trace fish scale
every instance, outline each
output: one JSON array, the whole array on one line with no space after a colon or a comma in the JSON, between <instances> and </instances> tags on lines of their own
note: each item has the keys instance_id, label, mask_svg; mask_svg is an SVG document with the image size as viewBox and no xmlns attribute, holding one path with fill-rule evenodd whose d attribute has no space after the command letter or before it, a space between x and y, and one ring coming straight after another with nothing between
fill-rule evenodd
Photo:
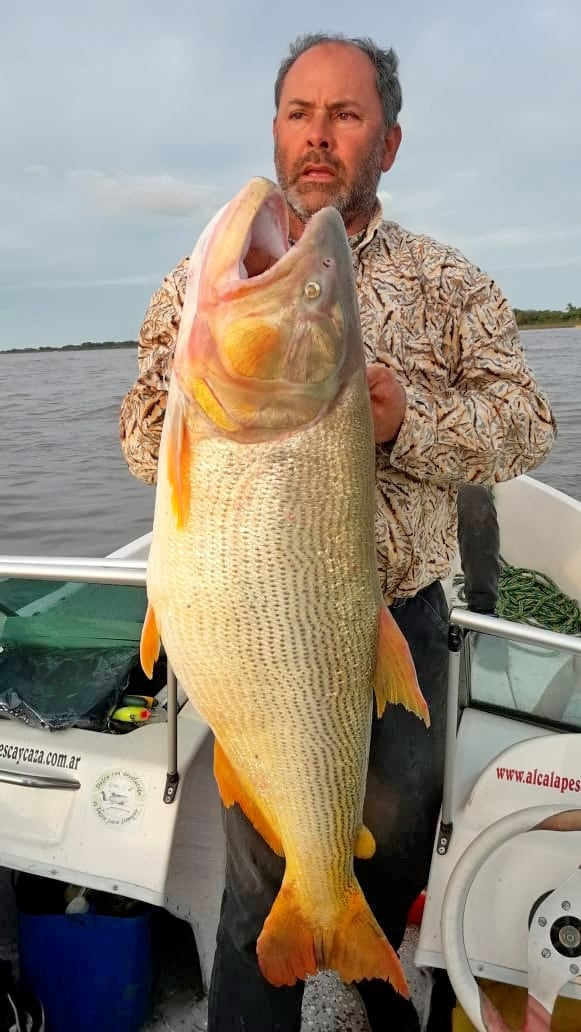
<instances>
[{"instance_id":1,"label":"fish scale","mask_svg":"<svg viewBox=\"0 0 581 1032\"><path fill-rule=\"evenodd\" d=\"M231 759L252 781L269 782L269 811L284 807L284 823L300 868L301 846L307 849L314 894L321 900L329 893L327 856L336 849L337 821L344 813L351 817L341 822L345 854L350 861L354 835L360 822L372 697L371 684L378 607L381 601L372 577L365 575L375 560L373 541L373 491L350 490L350 484L366 466L373 471L369 405L360 374L322 428L311 428L282 443L255 444L248 462L248 446L218 440L201 442L191 472L191 496L198 499L187 526L174 541L175 555L158 556L165 568L166 599L151 598L157 611L173 614L160 628L168 653L180 658L175 670L182 684L196 684L196 706L220 738ZM345 890L347 869L331 886L335 895ZM312 843L316 843L320 876L313 878ZM165 517L172 524L169 483L165 489ZM156 582L156 552L152 545L149 577ZM330 468L342 489L328 492ZM264 733L259 762L255 759L257 734ZM350 783L340 772L358 771ZM228 699L226 719L221 698ZM157 499L164 498L160 480ZM194 636L197 648L188 647Z\"/></svg>"}]
</instances>

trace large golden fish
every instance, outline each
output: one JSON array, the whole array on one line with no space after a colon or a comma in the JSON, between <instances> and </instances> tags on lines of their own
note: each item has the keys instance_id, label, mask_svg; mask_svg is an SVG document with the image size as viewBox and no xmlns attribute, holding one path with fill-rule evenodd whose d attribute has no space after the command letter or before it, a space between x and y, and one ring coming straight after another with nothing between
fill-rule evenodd
<instances>
[{"instance_id":1,"label":"large golden fish","mask_svg":"<svg viewBox=\"0 0 581 1032\"><path fill-rule=\"evenodd\" d=\"M374 691L379 714L389 702L399 702L429 722L408 647L382 600L377 572L374 533L375 454L372 420L350 249L340 214L328 207L313 217L297 245L289 249L286 205L281 191L266 179L253 179L212 221L193 252L171 378L160 451L153 531L147 578L149 607L142 638L142 664L149 673L162 643L183 688L216 734L215 773L224 805L238 803L273 850L285 858L284 881L257 943L261 973L274 985L291 984L323 968L334 968L345 982L374 977L389 979L400 992L408 993L400 962L373 916L354 875L353 858L372 856L375 840L362 821Z\"/></svg>"}]
</instances>

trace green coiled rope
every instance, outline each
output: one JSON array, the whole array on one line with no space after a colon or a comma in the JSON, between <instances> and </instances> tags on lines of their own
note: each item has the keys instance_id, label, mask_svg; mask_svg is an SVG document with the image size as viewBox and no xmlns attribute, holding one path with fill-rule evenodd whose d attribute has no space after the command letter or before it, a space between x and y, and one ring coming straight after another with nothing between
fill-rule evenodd
<instances>
[{"instance_id":1,"label":"green coiled rope","mask_svg":"<svg viewBox=\"0 0 581 1032\"><path fill-rule=\"evenodd\" d=\"M552 631L570 634L581 634L581 610L577 602L562 592L552 579L536 570L516 567L502 561L496 610L498 616L514 621L522 622L546 628Z\"/></svg>"}]
</instances>

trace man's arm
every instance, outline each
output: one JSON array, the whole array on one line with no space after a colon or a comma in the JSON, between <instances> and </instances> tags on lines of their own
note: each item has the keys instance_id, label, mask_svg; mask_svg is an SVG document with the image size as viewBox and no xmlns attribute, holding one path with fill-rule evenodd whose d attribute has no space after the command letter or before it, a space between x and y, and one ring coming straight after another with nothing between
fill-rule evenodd
<instances>
[{"instance_id":1,"label":"man's arm","mask_svg":"<svg viewBox=\"0 0 581 1032\"><path fill-rule=\"evenodd\" d=\"M120 413L120 437L122 450L131 472L140 479L150 484L156 483L160 438L166 406L171 364L176 343L183 304L189 259L185 258L164 280L161 287L152 297L141 328L138 345L138 379L122 401Z\"/></svg>"},{"instance_id":2,"label":"man's arm","mask_svg":"<svg viewBox=\"0 0 581 1032\"><path fill-rule=\"evenodd\" d=\"M464 287L464 301L458 308L458 314L449 321L449 340L444 343L458 358L452 385L444 392L436 392L421 384L404 385L406 400L401 424L389 449L391 465L415 477L440 483L465 481L490 484L517 476L537 466L550 451L556 437L556 425L547 399L527 365L512 311L497 286L479 270L467 263L469 278ZM376 428L379 414L374 413Z\"/></svg>"}]
</instances>

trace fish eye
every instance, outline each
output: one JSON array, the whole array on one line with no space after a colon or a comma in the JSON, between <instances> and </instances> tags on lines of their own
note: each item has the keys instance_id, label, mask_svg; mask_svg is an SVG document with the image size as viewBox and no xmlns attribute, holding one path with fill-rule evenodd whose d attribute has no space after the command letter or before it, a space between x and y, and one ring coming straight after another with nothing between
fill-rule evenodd
<instances>
[{"instance_id":1,"label":"fish eye","mask_svg":"<svg viewBox=\"0 0 581 1032\"><path fill-rule=\"evenodd\" d=\"M319 283L315 281L310 281L305 285L304 292L305 296L309 299L314 299L320 296L321 292L321 287Z\"/></svg>"}]
</instances>

